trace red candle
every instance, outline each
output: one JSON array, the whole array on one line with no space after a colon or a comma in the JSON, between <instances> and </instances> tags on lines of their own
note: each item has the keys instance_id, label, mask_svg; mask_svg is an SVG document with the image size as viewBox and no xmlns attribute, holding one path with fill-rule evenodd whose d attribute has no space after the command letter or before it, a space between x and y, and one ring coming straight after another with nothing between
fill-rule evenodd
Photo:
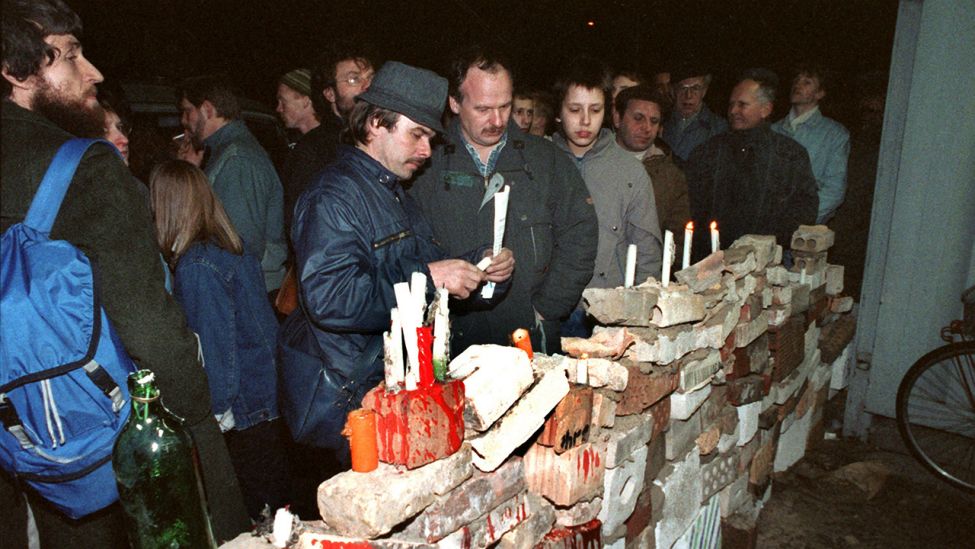
<instances>
[{"instance_id":1,"label":"red candle","mask_svg":"<svg viewBox=\"0 0 975 549\"><path fill-rule=\"evenodd\" d=\"M530 360L533 358L533 351L529 331L523 328L519 328L512 333L511 338L514 345L526 352Z\"/></svg>"},{"instance_id":2,"label":"red candle","mask_svg":"<svg viewBox=\"0 0 975 549\"><path fill-rule=\"evenodd\" d=\"M433 386L435 379L432 360L432 327L425 326L417 328L417 337L419 372L418 386L423 387Z\"/></svg>"}]
</instances>

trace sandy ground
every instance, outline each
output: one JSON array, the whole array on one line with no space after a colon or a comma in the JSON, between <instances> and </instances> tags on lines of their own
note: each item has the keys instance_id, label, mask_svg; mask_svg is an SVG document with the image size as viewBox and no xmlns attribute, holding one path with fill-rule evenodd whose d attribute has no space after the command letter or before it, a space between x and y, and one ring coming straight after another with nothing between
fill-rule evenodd
<instances>
[{"instance_id":1,"label":"sandy ground","mask_svg":"<svg viewBox=\"0 0 975 549\"><path fill-rule=\"evenodd\" d=\"M975 495L970 495L937 480L908 455L854 440L823 440L792 468L774 479L771 498L760 514L758 548L865 548L975 548ZM848 478L867 484L873 480L876 493L872 496Z\"/></svg>"}]
</instances>

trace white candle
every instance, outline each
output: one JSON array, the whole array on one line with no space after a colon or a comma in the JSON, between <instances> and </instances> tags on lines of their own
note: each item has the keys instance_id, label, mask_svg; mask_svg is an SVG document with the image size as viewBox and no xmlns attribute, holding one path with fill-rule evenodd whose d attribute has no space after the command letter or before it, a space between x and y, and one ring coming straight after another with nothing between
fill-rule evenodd
<instances>
[{"instance_id":1,"label":"white candle","mask_svg":"<svg viewBox=\"0 0 975 549\"><path fill-rule=\"evenodd\" d=\"M411 277L410 290L414 305L418 308L420 323L422 325L423 312L426 306L426 292L427 276L421 272L414 272Z\"/></svg>"},{"instance_id":2,"label":"white candle","mask_svg":"<svg viewBox=\"0 0 975 549\"><path fill-rule=\"evenodd\" d=\"M434 361L440 360L444 360L446 356L446 347L449 336L448 327L449 318L448 303L448 293L445 287L437 288L436 313L434 317L434 337L433 342L432 357Z\"/></svg>"},{"instance_id":3,"label":"white candle","mask_svg":"<svg viewBox=\"0 0 975 549\"><path fill-rule=\"evenodd\" d=\"M682 269L687 269L690 265L691 253L694 225L693 221L689 221L685 226L684 237L684 241L682 263Z\"/></svg>"},{"instance_id":4,"label":"white candle","mask_svg":"<svg viewBox=\"0 0 975 549\"><path fill-rule=\"evenodd\" d=\"M665 230L664 239L662 265L662 269L661 282L663 287L668 287L671 275L671 269L675 254L673 233L669 230Z\"/></svg>"},{"instance_id":5,"label":"white candle","mask_svg":"<svg viewBox=\"0 0 975 549\"><path fill-rule=\"evenodd\" d=\"M627 250L627 254L625 270L625 275L624 288L631 288L634 284L636 267L637 247L635 244L630 244Z\"/></svg>"},{"instance_id":6,"label":"white candle","mask_svg":"<svg viewBox=\"0 0 975 549\"><path fill-rule=\"evenodd\" d=\"M417 335L416 330L420 324L420 320L417 307L414 305L409 284L405 282L394 284L394 290L397 301L400 319L402 324L403 337L406 347L407 356L409 360L409 366L404 376L407 390L415 390L419 377L419 369Z\"/></svg>"},{"instance_id":7,"label":"white candle","mask_svg":"<svg viewBox=\"0 0 975 549\"><path fill-rule=\"evenodd\" d=\"M712 253L717 252L720 248L719 232L718 230L716 221L712 221L710 224L710 232Z\"/></svg>"},{"instance_id":8,"label":"white candle","mask_svg":"<svg viewBox=\"0 0 975 549\"><path fill-rule=\"evenodd\" d=\"M498 255L501 251L505 229L510 187L506 184L502 189L494 194L494 238L492 250L493 255ZM481 294L482 298L487 299L492 299L495 287L495 283L491 282L487 282L482 289Z\"/></svg>"},{"instance_id":9,"label":"white candle","mask_svg":"<svg viewBox=\"0 0 975 549\"><path fill-rule=\"evenodd\" d=\"M588 384L588 354L583 353L577 361L576 378L576 383L581 384Z\"/></svg>"}]
</instances>

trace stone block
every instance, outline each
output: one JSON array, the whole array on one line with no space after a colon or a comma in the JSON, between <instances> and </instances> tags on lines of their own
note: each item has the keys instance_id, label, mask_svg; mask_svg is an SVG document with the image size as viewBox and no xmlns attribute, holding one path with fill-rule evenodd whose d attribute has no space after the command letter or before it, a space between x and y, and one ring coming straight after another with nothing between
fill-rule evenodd
<instances>
[{"instance_id":1,"label":"stone block","mask_svg":"<svg viewBox=\"0 0 975 549\"><path fill-rule=\"evenodd\" d=\"M702 480L699 453L690 451L683 459L667 466L659 478L652 481L662 489L664 496L660 519L655 526L655 539L658 547L671 547L693 524L701 507L700 498L702 491Z\"/></svg>"},{"instance_id":2,"label":"stone block","mask_svg":"<svg viewBox=\"0 0 975 549\"><path fill-rule=\"evenodd\" d=\"M745 323L741 323L736 326L735 335L736 346L740 348L746 346L754 341L768 330L769 325L768 314L763 310L755 319Z\"/></svg>"},{"instance_id":3,"label":"stone block","mask_svg":"<svg viewBox=\"0 0 975 549\"><path fill-rule=\"evenodd\" d=\"M700 293L720 283L723 269L723 261L724 253L720 249L719 251L711 254L697 263L674 273L675 278L682 284L687 285L693 292Z\"/></svg>"},{"instance_id":4,"label":"stone block","mask_svg":"<svg viewBox=\"0 0 975 549\"><path fill-rule=\"evenodd\" d=\"M758 269L754 249L749 246L741 246L734 248L730 248L724 251L724 270L730 273L736 280L742 278L746 275Z\"/></svg>"},{"instance_id":5,"label":"stone block","mask_svg":"<svg viewBox=\"0 0 975 549\"><path fill-rule=\"evenodd\" d=\"M659 437L650 441L648 445L648 453L647 466L645 474L645 479L648 485L650 480L657 478L667 462L665 437Z\"/></svg>"},{"instance_id":6,"label":"stone block","mask_svg":"<svg viewBox=\"0 0 975 549\"><path fill-rule=\"evenodd\" d=\"M768 369L769 355L769 338L767 332L758 337L752 342L746 346L737 348L734 353L735 359L734 377L741 377L753 373L762 373Z\"/></svg>"},{"instance_id":7,"label":"stone block","mask_svg":"<svg viewBox=\"0 0 975 549\"><path fill-rule=\"evenodd\" d=\"M703 465L704 456L711 454L717 449L721 436L720 427L716 425L711 425L710 427L706 427L700 435L696 438L695 442L699 452L702 457L702 463Z\"/></svg>"},{"instance_id":8,"label":"stone block","mask_svg":"<svg viewBox=\"0 0 975 549\"><path fill-rule=\"evenodd\" d=\"M805 455L807 441L812 423L812 414L807 414L797 418L787 430L782 431L778 439L778 444L774 461L774 472L785 471Z\"/></svg>"},{"instance_id":9,"label":"stone block","mask_svg":"<svg viewBox=\"0 0 975 549\"><path fill-rule=\"evenodd\" d=\"M670 398L665 398L660 400L656 403L650 406L649 411L652 417L653 429L651 436L651 440L658 438L667 430L670 422Z\"/></svg>"},{"instance_id":10,"label":"stone block","mask_svg":"<svg viewBox=\"0 0 975 549\"><path fill-rule=\"evenodd\" d=\"M658 297L650 320L651 324L661 328L689 322L695 322L704 318L705 314L705 301L703 297L691 291L688 287L681 285L671 285L666 288L660 288Z\"/></svg>"},{"instance_id":11,"label":"stone block","mask_svg":"<svg viewBox=\"0 0 975 549\"><path fill-rule=\"evenodd\" d=\"M701 406L711 393L711 385L705 385L704 387L695 391L688 393L681 393L675 392L670 396L671 404L671 418L677 420L686 420Z\"/></svg>"},{"instance_id":12,"label":"stone block","mask_svg":"<svg viewBox=\"0 0 975 549\"><path fill-rule=\"evenodd\" d=\"M570 527L584 524L591 521L596 518L602 507L602 498L598 496L588 501L581 501L569 507L555 507L555 524L560 527Z\"/></svg>"},{"instance_id":13,"label":"stone block","mask_svg":"<svg viewBox=\"0 0 975 549\"><path fill-rule=\"evenodd\" d=\"M388 394L383 383L370 391L363 397L362 406L376 412L378 456L381 462L403 465L412 470L458 451L464 438L465 386L459 379L444 384L440 383L410 391L404 390Z\"/></svg>"},{"instance_id":14,"label":"stone block","mask_svg":"<svg viewBox=\"0 0 975 549\"><path fill-rule=\"evenodd\" d=\"M615 359L621 357L624 352L635 340L634 335L625 327L612 327L596 332L590 338L567 337L561 338L563 352L573 357L580 357L585 354L590 358L606 358Z\"/></svg>"},{"instance_id":15,"label":"stone block","mask_svg":"<svg viewBox=\"0 0 975 549\"><path fill-rule=\"evenodd\" d=\"M617 402L599 392L595 392L593 396L593 407L591 421L591 434L597 434L601 428L608 427L612 427L615 423Z\"/></svg>"},{"instance_id":16,"label":"stone block","mask_svg":"<svg viewBox=\"0 0 975 549\"><path fill-rule=\"evenodd\" d=\"M300 534L298 542L294 547L298 549L434 549L438 545L422 542L417 542L399 539L394 537L368 540L360 538L342 536L331 533L306 530ZM269 543L264 546L270 549L273 545ZM222 545L219 549L226 549L227 545ZM256 549L251 545L249 549ZM248 532L247 536L252 536Z\"/></svg>"},{"instance_id":17,"label":"stone block","mask_svg":"<svg viewBox=\"0 0 975 549\"><path fill-rule=\"evenodd\" d=\"M665 435L665 453L667 460L674 460L680 458L692 449L696 450L695 445L696 438L701 434L702 430L700 415L696 414L685 420L672 419L668 430Z\"/></svg>"},{"instance_id":18,"label":"stone block","mask_svg":"<svg viewBox=\"0 0 975 549\"><path fill-rule=\"evenodd\" d=\"M702 349L688 355L679 361L679 377L677 391L683 393L694 391L707 384L721 368L720 352L712 349L706 350ZM685 360L691 357L693 359Z\"/></svg>"},{"instance_id":19,"label":"stone block","mask_svg":"<svg viewBox=\"0 0 975 549\"><path fill-rule=\"evenodd\" d=\"M588 371L588 384L593 387L605 387L614 391L624 391L627 386L629 377L627 369L618 362L605 359L594 359L590 358L587 363ZM575 369L569 373L570 378L575 379Z\"/></svg>"},{"instance_id":20,"label":"stone block","mask_svg":"<svg viewBox=\"0 0 975 549\"><path fill-rule=\"evenodd\" d=\"M485 514L440 540L437 547L446 548L466 549L473 547L488 547L498 542L503 535L522 523L528 518L529 514L528 492L524 492L507 500Z\"/></svg>"},{"instance_id":21,"label":"stone block","mask_svg":"<svg viewBox=\"0 0 975 549\"><path fill-rule=\"evenodd\" d=\"M534 381L532 366L527 354L517 348L497 345L476 345L470 347L451 361L449 366L452 378L464 379L465 395L465 418L469 427L477 431L484 431L508 410Z\"/></svg>"},{"instance_id":22,"label":"stone block","mask_svg":"<svg viewBox=\"0 0 975 549\"><path fill-rule=\"evenodd\" d=\"M749 487L753 495L761 496L764 492L771 478L772 469L775 458L776 445L774 440L771 437L768 441L764 441L760 444L749 465Z\"/></svg>"},{"instance_id":23,"label":"stone block","mask_svg":"<svg viewBox=\"0 0 975 549\"><path fill-rule=\"evenodd\" d=\"M747 234L735 240L730 248L734 248L746 246L750 246L754 252L757 270L763 269L774 259L776 242L774 236L770 235L759 235Z\"/></svg>"},{"instance_id":24,"label":"stone block","mask_svg":"<svg viewBox=\"0 0 975 549\"><path fill-rule=\"evenodd\" d=\"M737 406L736 409L739 421L739 437L738 446L742 446L749 442L756 434L758 430L759 417L761 410L761 402L753 402L748 404Z\"/></svg>"},{"instance_id":25,"label":"stone block","mask_svg":"<svg viewBox=\"0 0 975 549\"><path fill-rule=\"evenodd\" d=\"M340 535L356 537L373 538L389 532L392 528L420 512L434 502L436 495L444 495L472 475L471 463L472 455L470 448L465 445L459 451L450 456L419 468L411 470L382 463L374 471L367 473L348 471L338 474L323 482L318 489L318 505L321 516Z\"/></svg>"},{"instance_id":26,"label":"stone block","mask_svg":"<svg viewBox=\"0 0 975 549\"><path fill-rule=\"evenodd\" d=\"M839 356L830 364L831 376L829 385L831 390L838 391L844 389L847 385L850 379L853 362L851 359L852 353L852 345L848 345Z\"/></svg>"},{"instance_id":27,"label":"stone block","mask_svg":"<svg viewBox=\"0 0 975 549\"><path fill-rule=\"evenodd\" d=\"M822 283L820 280L824 280L825 273L827 266L827 254L825 251L821 252L803 252L793 251L794 264L790 270L795 273L800 273L800 282L808 283L814 287ZM822 275L818 277L815 275Z\"/></svg>"},{"instance_id":28,"label":"stone block","mask_svg":"<svg viewBox=\"0 0 975 549\"><path fill-rule=\"evenodd\" d=\"M597 443L605 448L603 453L606 468L610 469L618 467L628 460L649 442L653 431L653 422L651 417L649 413L632 416L620 417L612 429L605 430L599 435Z\"/></svg>"},{"instance_id":29,"label":"stone block","mask_svg":"<svg viewBox=\"0 0 975 549\"><path fill-rule=\"evenodd\" d=\"M826 271L826 294L832 296L837 296L842 293L844 286L844 266L840 265L828 265Z\"/></svg>"},{"instance_id":30,"label":"stone block","mask_svg":"<svg viewBox=\"0 0 975 549\"><path fill-rule=\"evenodd\" d=\"M786 285L784 286L776 286L772 287L772 305L783 305L790 304L792 300L792 285Z\"/></svg>"},{"instance_id":31,"label":"stone block","mask_svg":"<svg viewBox=\"0 0 975 549\"><path fill-rule=\"evenodd\" d=\"M572 384L568 393L559 403L545 422L541 434L536 438L536 443L554 448L556 453L560 453L588 441L590 436L593 407L593 389L588 386Z\"/></svg>"},{"instance_id":32,"label":"stone block","mask_svg":"<svg viewBox=\"0 0 975 549\"><path fill-rule=\"evenodd\" d=\"M835 237L835 233L825 225L800 225L797 230L793 233L791 241L791 248L796 252L813 253L820 252L824 252L834 245Z\"/></svg>"},{"instance_id":33,"label":"stone block","mask_svg":"<svg viewBox=\"0 0 975 549\"><path fill-rule=\"evenodd\" d=\"M648 287L638 287L634 288L588 288L583 291L582 297L589 314L596 318L601 324L617 326L648 326L658 297L657 291Z\"/></svg>"},{"instance_id":34,"label":"stone block","mask_svg":"<svg viewBox=\"0 0 975 549\"><path fill-rule=\"evenodd\" d=\"M563 506L573 505L577 502L589 500L601 493L605 471L605 447L590 442L557 455L553 449L538 445L532 445L524 456L524 463L526 480L530 490L545 497L556 505Z\"/></svg>"},{"instance_id":35,"label":"stone block","mask_svg":"<svg viewBox=\"0 0 975 549\"><path fill-rule=\"evenodd\" d=\"M642 535L651 524L653 510L652 507L652 496L649 486L640 493L633 511L625 523L626 529L625 546L631 548L639 546Z\"/></svg>"},{"instance_id":36,"label":"stone block","mask_svg":"<svg viewBox=\"0 0 975 549\"><path fill-rule=\"evenodd\" d=\"M526 497L529 510L529 517L502 536L496 547L500 549L519 549L527 547L533 547L542 540L552 527L555 517L555 508L542 498L529 492Z\"/></svg>"},{"instance_id":37,"label":"stone block","mask_svg":"<svg viewBox=\"0 0 975 549\"><path fill-rule=\"evenodd\" d=\"M727 381L728 393L728 402L735 406L740 406L752 403L761 400L764 392L764 380L761 375L754 374L753 374Z\"/></svg>"},{"instance_id":38,"label":"stone block","mask_svg":"<svg viewBox=\"0 0 975 549\"><path fill-rule=\"evenodd\" d=\"M799 284L797 283L793 285L793 299L791 303L793 314L796 315L804 313L808 310L810 301L809 298L811 287L806 284Z\"/></svg>"},{"instance_id":39,"label":"stone block","mask_svg":"<svg viewBox=\"0 0 975 549\"><path fill-rule=\"evenodd\" d=\"M721 427L721 417L727 408L728 400L727 394L728 388L726 384L712 384L710 387L710 393L705 401L700 408L700 412L702 419L702 426L708 426L712 424L717 424ZM733 424L729 428L734 429Z\"/></svg>"},{"instance_id":40,"label":"stone block","mask_svg":"<svg viewBox=\"0 0 975 549\"><path fill-rule=\"evenodd\" d=\"M853 314L841 315L835 321L823 326L820 335L820 346L823 361L831 365L852 341L855 336L856 330L856 318Z\"/></svg>"},{"instance_id":41,"label":"stone block","mask_svg":"<svg viewBox=\"0 0 975 549\"><path fill-rule=\"evenodd\" d=\"M597 518L589 522L581 525L571 527L555 528L547 534L534 549L585 549L601 547L602 543L600 534L601 524Z\"/></svg>"},{"instance_id":42,"label":"stone block","mask_svg":"<svg viewBox=\"0 0 975 549\"><path fill-rule=\"evenodd\" d=\"M543 373L541 377L522 397L516 404L487 431L482 436L471 439L470 443L474 451L473 458L474 465L483 471L491 471L495 469L542 426L548 413L556 406L569 391L568 382L563 372L556 369Z\"/></svg>"},{"instance_id":43,"label":"stone block","mask_svg":"<svg viewBox=\"0 0 975 549\"><path fill-rule=\"evenodd\" d=\"M607 539L613 537L612 533L622 526L633 511L643 487L648 451L647 446L642 446L632 454L631 458L614 468L606 470L604 481L603 504L598 517L602 523L602 536Z\"/></svg>"},{"instance_id":44,"label":"stone block","mask_svg":"<svg viewBox=\"0 0 975 549\"><path fill-rule=\"evenodd\" d=\"M507 461L493 473L484 473L477 471L467 481L448 493L439 497L398 532L397 536L413 540L420 540L432 543L445 537L477 519L508 500L523 492L526 488L524 469L521 458L516 457Z\"/></svg>"},{"instance_id":45,"label":"stone block","mask_svg":"<svg viewBox=\"0 0 975 549\"><path fill-rule=\"evenodd\" d=\"M790 284L789 271L780 265L775 265L777 266L769 267L766 271L766 279L769 284L773 286L786 286Z\"/></svg>"},{"instance_id":46,"label":"stone block","mask_svg":"<svg viewBox=\"0 0 975 549\"><path fill-rule=\"evenodd\" d=\"M722 518L730 516L743 506L751 503L751 497L748 491L748 477L744 475L736 475L732 482L719 491L719 503Z\"/></svg>"},{"instance_id":47,"label":"stone block","mask_svg":"<svg viewBox=\"0 0 975 549\"><path fill-rule=\"evenodd\" d=\"M854 299L850 296L845 296L841 297L833 297L829 299L829 312L839 314L849 313L852 309L854 304Z\"/></svg>"},{"instance_id":48,"label":"stone block","mask_svg":"<svg viewBox=\"0 0 975 549\"><path fill-rule=\"evenodd\" d=\"M627 388L617 406L616 413L620 416L630 415L640 413L645 410L651 405L671 394L677 388L678 380L677 373L665 368L653 368L650 373L643 373L638 366L627 363L625 367L628 372Z\"/></svg>"}]
</instances>

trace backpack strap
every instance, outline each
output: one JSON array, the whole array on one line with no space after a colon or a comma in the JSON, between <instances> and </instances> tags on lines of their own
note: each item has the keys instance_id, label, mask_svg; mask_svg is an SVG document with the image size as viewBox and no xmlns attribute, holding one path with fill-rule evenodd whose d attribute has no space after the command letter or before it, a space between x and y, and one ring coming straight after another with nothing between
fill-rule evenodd
<instances>
[{"instance_id":1,"label":"backpack strap","mask_svg":"<svg viewBox=\"0 0 975 549\"><path fill-rule=\"evenodd\" d=\"M61 145L51 162L39 186L23 223L27 226L46 234L50 232L60 207L62 201L84 154L95 143L105 143L111 145L106 140L97 139L72 138Z\"/></svg>"}]
</instances>

